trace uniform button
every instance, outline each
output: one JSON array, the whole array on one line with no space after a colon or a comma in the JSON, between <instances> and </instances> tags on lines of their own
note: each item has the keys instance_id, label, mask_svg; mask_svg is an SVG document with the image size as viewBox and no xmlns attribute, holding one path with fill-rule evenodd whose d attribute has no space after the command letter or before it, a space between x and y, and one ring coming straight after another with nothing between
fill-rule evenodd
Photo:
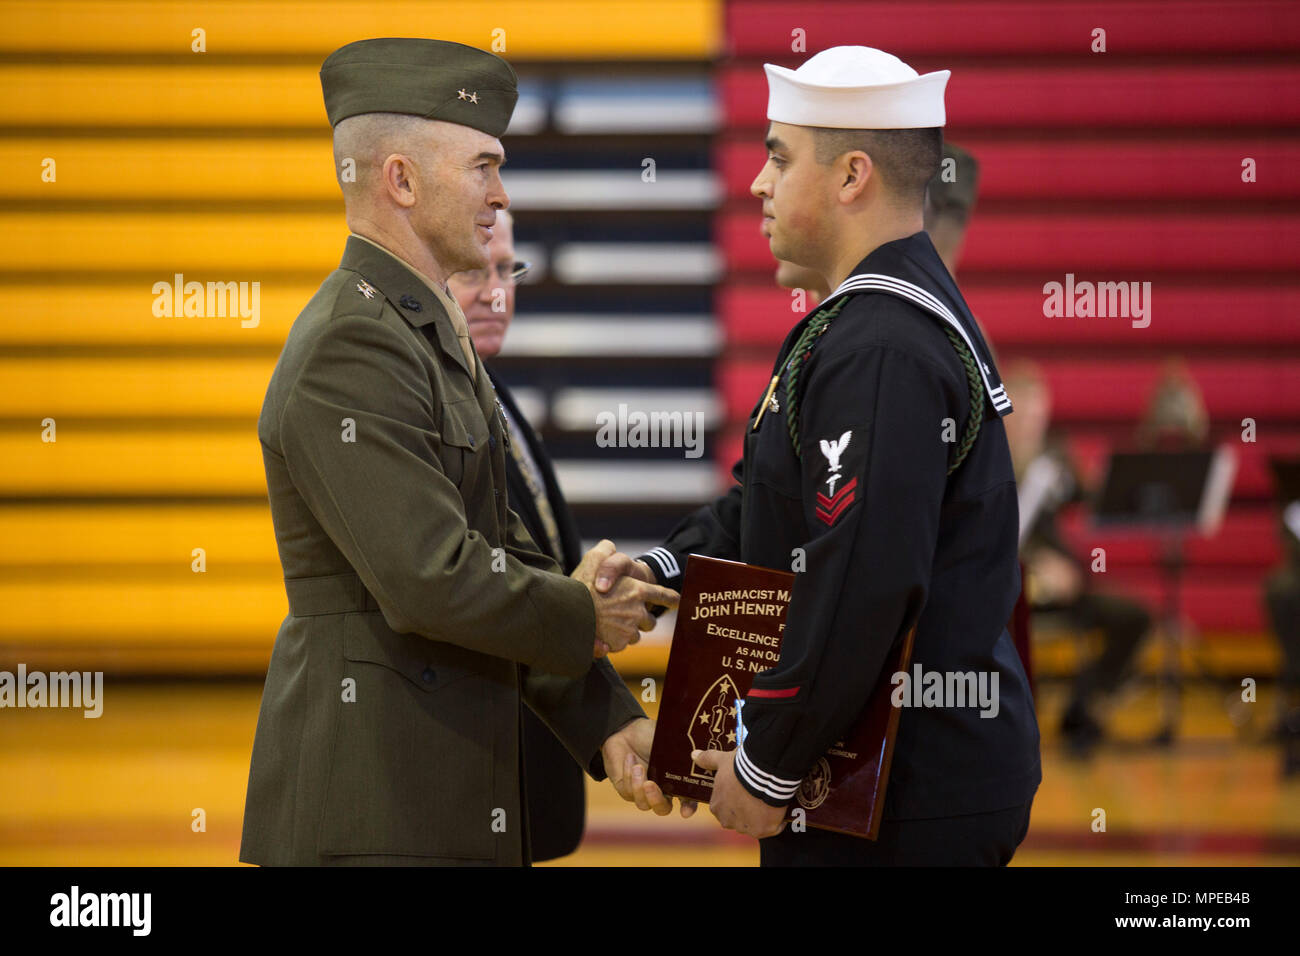
<instances>
[{"instance_id":1,"label":"uniform button","mask_svg":"<svg viewBox=\"0 0 1300 956\"><path fill-rule=\"evenodd\" d=\"M426 668L421 675L422 679L426 684L431 683L435 680L436 674L431 668Z\"/></svg>"},{"instance_id":2,"label":"uniform button","mask_svg":"<svg viewBox=\"0 0 1300 956\"><path fill-rule=\"evenodd\" d=\"M468 445L472 450L475 446L475 441L473 436L468 436Z\"/></svg>"},{"instance_id":3,"label":"uniform button","mask_svg":"<svg viewBox=\"0 0 1300 956\"><path fill-rule=\"evenodd\" d=\"M498 498L500 497L500 490L496 488L494 488L494 496Z\"/></svg>"},{"instance_id":4,"label":"uniform button","mask_svg":"<svg viewBox=\"0 0 1300 956\"><path fill-rule=\"evenodd\" d=\"M489 440L490 442L490 449L494 451L496 446L495 436L490 436Z\"/></svg>"}]
</instances>

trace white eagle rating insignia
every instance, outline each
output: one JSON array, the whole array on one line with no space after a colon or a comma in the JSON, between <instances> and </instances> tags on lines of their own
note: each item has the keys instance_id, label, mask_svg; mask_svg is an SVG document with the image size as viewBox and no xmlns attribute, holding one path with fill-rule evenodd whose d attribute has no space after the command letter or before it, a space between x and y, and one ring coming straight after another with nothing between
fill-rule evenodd
<instances>
[{"instance_id":1,"label":"white eagle rating insignia","mask_svg":"<svg viewBox=\"0 0 1300 956\"><path fill-rule=\"evenodd\" d=\"M845 431L838 440L833 442L826 439L820 440L820 448L823 454L827 458L830 475L827 480L829 494L834 495L834 486L841 476L840 472L841 468L840 460L851 439L851 431Z\"/></svg>"},{"instance_id":2,"label":"white eagle rating insignia","mask_svg":"<svg viewBox=\"0 0 1300 956\"><path fill-rule=\"evenodd\" d=\"M852 431L848 429L837 440L821 439L820 448L828 463L827 494L817 493L816 517L828 526L832 526L856 498L857 477L853 478L836 493L836 485L843 477L841 460L851 441Z\"/></svg>"}]
</instances>

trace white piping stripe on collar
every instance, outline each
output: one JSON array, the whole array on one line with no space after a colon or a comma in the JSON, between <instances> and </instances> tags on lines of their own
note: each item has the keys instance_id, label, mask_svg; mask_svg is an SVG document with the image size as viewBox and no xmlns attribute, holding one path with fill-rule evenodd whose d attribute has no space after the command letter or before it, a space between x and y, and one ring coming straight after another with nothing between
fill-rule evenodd
<instances>
[{"instance_id":1,"label":"white piping stripe on collar","mask_svg":"<svg viewBox=\"0 0 1300 956\"><path fill-rule=\"evenodd\" d=\"M828 301L846 292L879 290L910 299L945 321L958 331L974 356L986 387L986 391L996 410L1000 412L1011 407L1011 403L1001 383L996 389L992 386L979 353L966 331L947 306L927 291L905 280L881 274L860 274L850 276L829 296Z\"/></svg>"},{"instance_id":2,"label":"white piping stripe on collar","mask_svg":"<svg viewBox=\"0 0 1300 956\"><path fill-rule=\"evenodd\" d=\"M944 304L927 291L905 280L881 274L862 274L848 277L835 292L832 297L843 292L875 290L888 292L911 299L947 322L958 331L976 359L988 394L996 410L1001 411L1010 407L1011 403L1001 384L995 390L990 381L979 353L962 325Z\"/></svg>"},{"instance_id":3,"label":"white piping stripe on collar","mask_svg":"<svg viewBox=\"0 0 1300 956\"><path fill-rule=\"evenodd\" d=\"M956 319L944 303L927 290L905 280L892 276L881 274L860 274L849 276L833 294L856 287L860 279L895 285L897 291L906 291L916 298L927 303L931 311L938 313L950 321L956 323ZM965 334L958 323L958 328ZM968 346L971 341L967 338Z\"/></svg>"}]
</instances>

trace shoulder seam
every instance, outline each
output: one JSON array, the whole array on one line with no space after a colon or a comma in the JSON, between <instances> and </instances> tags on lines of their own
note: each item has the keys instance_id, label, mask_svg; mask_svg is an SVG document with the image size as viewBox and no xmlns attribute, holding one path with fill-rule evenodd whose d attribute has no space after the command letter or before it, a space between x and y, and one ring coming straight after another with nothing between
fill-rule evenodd
<instances>
[{"instance_id":1,"label":"shoulder seam","mask_svg":"<svg viewBox=\"0 0 1300 956\"><path fill-rule=\"evenodd\" d=\"M278 430L283 430L283 417L289 405L294 399L299 381L307 367L321 346L325 335L318 335L311 345L298 368L297 373L285 392L286 398L280 409L280 413L276 425ZM410 348L408 343L402 341L400 334L394 329L387 329L404 346L408 356L419 367L419 355ZM376 317L351 312L344 312L337 315L332 314L330 318L331 323L334 319L351 319L368 320ZM388 328L383 323L379 323L379 327Z\"/></svg>"}]
</instances>

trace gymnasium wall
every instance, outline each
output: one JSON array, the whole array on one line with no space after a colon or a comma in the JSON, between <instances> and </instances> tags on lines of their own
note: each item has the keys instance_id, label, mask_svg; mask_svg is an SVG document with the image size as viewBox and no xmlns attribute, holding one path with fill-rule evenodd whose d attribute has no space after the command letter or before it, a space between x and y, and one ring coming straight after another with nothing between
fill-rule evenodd
<instances>
[{"instance_id":1,"label":"gymnasium wall","mask_svg":"<svg viewBox=\"0 0 1300 956\"><path fill-rule=\"evenodd\" d=\"M517 67L522 95L505 142L519 254L534 265L501 366L531 417L547 433L587 533L652 538L664 522L717 490L710 458L612 456L595 447L593 410L619 400L710 409L717 337L710 304L718 265L708 236L716 192L709 151L717 120L711 72L723 22L718 4L696 0L613 4L598 2L190 3L128 2L6 3L0 11L0 598L0 665L137 672L262 675L286 604L267 502L255 421L274 363L292 320L338 261L347 235L318 79L319 64L332 49L364 36L425 35L497 49ZM166 313L188 282L244 284L246 315L203 300L202 314ZM658 162L653 182L643 180L645 157Z\"/></svg>"},{"instance_id":2,"label":"gymnasium wall","mask_svg":"<svg viewBox=\"0 0 1300 956\"><path fill-rule=\"evenodd\" d=\"M858 42L892 51L921 71L950 68L948 136L981 160L981 194L958 278L1005 364L1018 356L1040 361L1053 387L1057 417L1089 475L1127 441L1164 361L1179 355L1204 392L1216 441L1233 442L1240 464L1231 509L1218 537L1192 543L1186 608L1204 633L1230 641L1263 633L1259 581L1279 552L1267 456L1300 453L1300 324L1297 313L1300 6L1289 3L784 2L196 3L5 3L0 28L0 600L0 663L126 671L261 674L285 605L254 425L271 369L292 319L339 258L346 233L316 71L331 49L363 36L428 35L499 49L519 70L522 98L505 142L520 255L535 264L499 367L545 435L587 537L611 536L628 549L657 540L678 516L724 485L743 418L766 381L772 353L793 320L788 293L777 288L748 185L763 159L764 61L793 66L827 45ZM680 449L597 449L593 416L622 402L639 409L699 410L709 430L703 458L687 459ZM1152 283L1152 323L1142 329L1120 319L1050 319L1043 315L1044 282L1079 279ZM257 283L257 316L157 314L175 282ZM1154 596L1153 549L1098 534L1077 514L1067 528L1080 548L1106 546L1115 585ZM1256 420L1257 442L1242 442L1242 418ZM1242 181L1243 158L1255 160L1255 181Z\"/></svg>"}]
</instances>

